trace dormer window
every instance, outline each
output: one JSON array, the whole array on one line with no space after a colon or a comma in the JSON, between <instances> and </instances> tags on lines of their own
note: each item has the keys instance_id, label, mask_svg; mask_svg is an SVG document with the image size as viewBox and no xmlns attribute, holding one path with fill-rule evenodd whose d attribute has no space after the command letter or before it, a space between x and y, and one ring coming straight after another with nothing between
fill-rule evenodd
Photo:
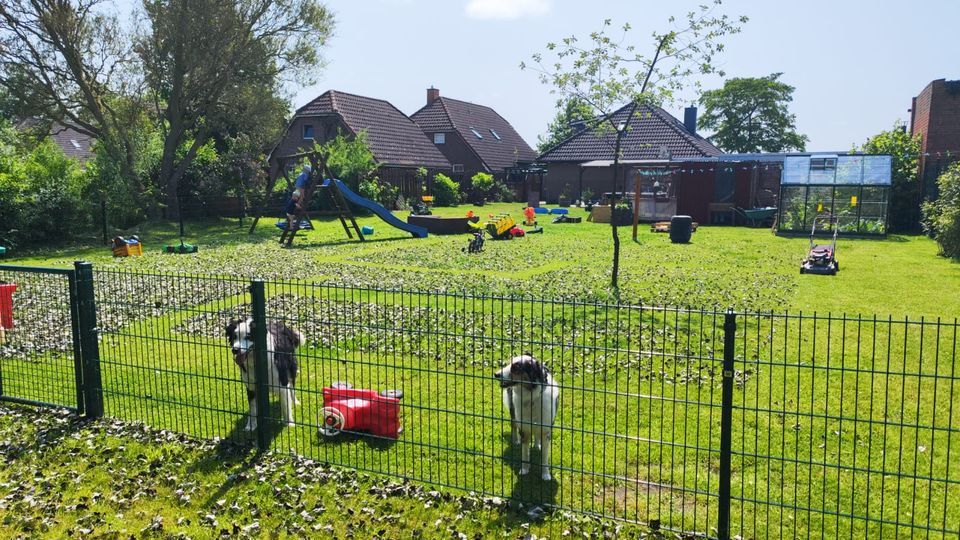
<instances>
[{"instance_id":1,"label":"dormer window","mask_svg":"<svg viewBox=\"0 0 960 540\"><path fill-rule=\"evenodd\" d=\"M445 133L434 133L434 143L438 145L443 144L445 144Z\"/></svg>"},{"instance_id":2,"label":"dormer window","mask_svg":"<svg viewBox=\"0 0 960 540\"><path fill-rule=\"evenodd\" d=\"M471 127L470 130L477 138L482 140L484 138L481 133L477 130L475 128Z\"/></svg>"}]
</instances>

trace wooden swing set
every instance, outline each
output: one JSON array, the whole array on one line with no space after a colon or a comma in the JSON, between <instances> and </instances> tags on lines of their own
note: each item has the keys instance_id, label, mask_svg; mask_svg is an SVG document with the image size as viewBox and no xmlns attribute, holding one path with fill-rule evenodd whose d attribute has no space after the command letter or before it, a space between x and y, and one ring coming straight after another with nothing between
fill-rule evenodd
<instances>
[{"instance_id":1,"label":"wooden swing set","mask_svg":"<svg viewBox=\"0 0 960 540\"><path fill-rule=\"evenodd\" d=\"M282 156L272 157L270 161L269 174L264 201L258 209L248 232L252 234L264 212L278 180L281 175L286 180L288 191L293 191L294 183L288 173L288 166L292 163L299 164L305 157L311 164L308 185L303 194L294 220L288 219L279 239L280 243L291 246L298 231L303 229L299 226L305 221L310 225L312 216L337 216L341 223L349 239L353 239L354 231L361 242L365 239L348 204L329 170L327 162L328 156L322 152L317 150ZM331 209L311 212L307 209L317 189L330 203Z\"/></svg>"}]
</instances>

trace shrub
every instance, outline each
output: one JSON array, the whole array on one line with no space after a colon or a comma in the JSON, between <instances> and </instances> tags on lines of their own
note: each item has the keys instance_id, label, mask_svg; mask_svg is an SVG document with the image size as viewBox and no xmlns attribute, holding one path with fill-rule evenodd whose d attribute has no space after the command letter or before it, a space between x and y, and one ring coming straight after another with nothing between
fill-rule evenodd
<instances>
[{"instance_id":1,"label":"shrub","mask_svg":"<svg viewBox=\"0 0 960 540\"><path fill-rule=\"evenodd\" d=\"M367 143L367 136L365 131L361 131L354 137L348 137L340 133L332 140L320 147L328 153L328 160L327 164L332 174L344 182L350 187L358 190L361 181L372 177L378 166Z\"/></svg>"},{"instance_id":2,"label":"shrub","mask_svg":"<svg viewBox=\"0 0 960 540\"><path fill-rule=\"evenodd\" d=\"M490 198L495 184L493 176L487 173L477 172L471 179L472 196L478 199Z\"/></svg>"},{"instance_id":3,"label":"shrub","mask_svg":"<svg viewBox=\"0 0 960 540\"><path fill-rule=\"evenodd\" d=\"M358 191L360 196L375 201L380 202L381 195L382 191L381 186L376 177L372 178L360 179Z\"/></svg>"},{"instance_id":4,"label":"shrub","mask_svg":"<svg viewBox=\"0 0 960 540\"><path fill-rule=\"evenodd\" d=\"M934 201L925 203L923 207L923 226L925 231L936 240L940 247L940 254L947 257L960 258L960 161L950 166L938 179L939 197Z\"/></svg>"},{"instance_id":5,"label":"shrub","mask_svg":"<svg viewBox=\"0 0 960 540\"><path fill-rule=\"evenodd\" d=\"M11 147L0 148L0 185L0 230L10 241L21 242L55 241L60 238L73 236L90 229L92 208L85 197L90 178L82 169L77 161L66 157L60 148L47 138L24 155L10 154Z\"/></svg>"},{"instance_id":6,"label":"shrub","mask_svg":"<svg viewBox=\"0 0 960 540\"><path fill-rule=\"evenodd\" d=\"M869 139L861 148L863 152L873 154L890 154L892 158L892 183L889 198L889 227L892 232L916 231L920 217L920 183L917 175L920 150L920 136L911 137L900 125L895 125L892 130L883 132Z\"/></svg>"},{"instance_id":7,"label":"shrub","mask_svg":"<svg viewBox=\"0 0 960 540\"><path fill-rule=\"evenodd\" d=\"M449 177L441 173L434 176L434 183L433 187L434 201L434 206L452 206L457 205L460 201L459 185Z\"/></svg>"},{"instance_id":8,"label":"shrub","mask_svg":"<svg viewBox=\"0 0 960 540\"><path fill-rule=\"evenodd\" d=\"M376 200L382 205L391 210L396 210L401 209L399 202L399 188L393 184L387 183L379 183L380 191L378 198Z\"/></svg>"},{"instance_id":9,"label":"shrub","mask_svg":"<svg viewBox=\"0 0 960 540\"><path fill-rule=\"evenodd\" d=\"M488 198L494 201L501 202L515 202L516 194L513 189L503 182L497 181L494 186Z\"/></svg>"}]
</instances>

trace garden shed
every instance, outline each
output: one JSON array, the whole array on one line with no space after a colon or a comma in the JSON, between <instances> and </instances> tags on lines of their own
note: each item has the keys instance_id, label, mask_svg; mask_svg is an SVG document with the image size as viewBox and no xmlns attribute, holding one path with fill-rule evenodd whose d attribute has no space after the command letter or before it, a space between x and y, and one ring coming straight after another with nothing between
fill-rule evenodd
<instances>
[{"instance_id":1,"label":"garden shed","mask_svg":"<svg viewBox=\"0 0 960 540\"><path fill-rule=\"evenodd\" d=\"M888 155L865 155L815 154L804 156L785 156L780 187L777 233L810 233L816 215L831 214L837 218L838 227L840 234L867 235L885 235L887 230L887 209L890 195L892 158Z\"/></svg>"}]
</instances>

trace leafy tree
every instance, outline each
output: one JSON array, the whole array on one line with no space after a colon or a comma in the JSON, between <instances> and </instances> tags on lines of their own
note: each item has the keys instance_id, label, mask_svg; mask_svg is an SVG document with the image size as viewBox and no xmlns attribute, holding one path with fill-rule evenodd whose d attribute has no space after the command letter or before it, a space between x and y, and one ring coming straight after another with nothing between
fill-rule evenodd
<instances>
[{"instance_id":1,"label":"leafy tree","mask_svg":"<svg viewBox=\"0 0 960 540\"><path fill-rule=\"evenodd\" d=\"M577 122L587 122L592 116L592 109L576 97L565 99L559 99L557 105L557 113L553 121L549 124L546 134L538 136L538 152L543 153L559 144L574 134L576 129L570 124Z\"/></svg>"},{"instance_id":2,"label":"leafy tree","mask_svg":"<svg viewBox=\"0 0 960 540\"><path fill-rule=\"evenodd\" d=\"M797 133L795 125L795 115L789 113L788 107L795 88L780 81L781 73L775 73L765 77L751 78L734 78L726 80L722 88L703 92L699 102L705 107L699 123L703 128L715 131L710 140L724 151L736 153L804 151L808 136Z\"/></svg>"},{"instance_id":3,"label":"leafy tree","mask_svg":"<svg viewBox=\"0 0 960 540\"><path fill-rule=\"evenodd\" d=\"M108 154L122 177L143 192L144 185L136 170L136 132L141 126L143 80L140 70L133 64L129 37L119 20L102 9L103 0L6 0L0 3L0 84L11 96L5 108L15 110L19 116L65 121L98 139L98 152Z\"/></svg>"},{"instance_id":4,"label":"leafy tree","mask_svg":"<svg viewBox=\"0 0 960 540\"><path fill-rule=\"evenodd\" d=\"M919 135L911 137L902 124L897 123L891 130L882 132L870 138L860 149L863 153L878 154L888 154L892 156L892 182L888 213L888 228L893 232L916 231L920 220L920 207L921 187L918 177L918 171L921 139Z\"/></svg>"},{"instance_id":5,"label":"leafy tree","mask_svg":"<svg viewBox=\"0 0 960 540\"><path fill-rule=\"evenodd\" d=\"M923 229L936 240L940 247L940 254L947 257L960 258L960 161L951 165L938 179L939 197L934 201L928 201L923 206Z\"/></svg>"},{"instance_id":6,"label":"leafy tree","mask_svg":"<svg viewBox=\"0 0 960 540\"><path fill-rule=\"evenodd\" d=\"M490 198L495 185L494 177L490 173L478 172L471 177L471 187L475 197L482 198Z\"/></svg>"},{"instance_id":7,"label":"leafy tree","mask_svg":"<svg viewBox=\"0 0 960 540\"><path fill-rule=\"evenodd\" d=\"M136 50L146 72L146 79L162 111L164 142L158 178L165 189L170 218L177 216L177 190L179 181L198 152L217 130L243 116L237 112L256 107L264 96L271 97L276 94L284 80L295 80L300 84L312 84L312 77L323 63L320 51L330 36L334 25L333 16L318 0L235 0L229 3L218 0L142 0L151 32L136 41Z\"/></svg>"},{"instance_id":8,"label":"leafy tree","mask_svg":"<svg viewBox=\"0 0 960 540\"><path fill-rule=\"evenodd\" d=\"M714 0L713 6L703 6L687 14L680 25L672 16L668 21L669 29L652 34L652 54L646 55L629 40L632 27L629 23L623 25L620 32L611 35L612 21L608 19L604 21L601 29L590 34L589 39L582 42L575 36L567 37L556 43L548 43L545 48L552 59L547 60L542 52L532 55L533 64L521 63L521 69L531 69L538 73L542 82L553 87L552 92L559 94L562 100L575 100L589 108L592 117L597 119L593 130L599 134L615 133L611 146L614 159L612 193L618 190L622 140L633 118L644 105L655 105L672 100L674 94L686 86L695 74L723 73L714 65L714 57L723 50L722 38L740 31L737 21L746 22L746 16L732 21L727 15L715 16L714 9L721 4L721 0ZM620 243L615 221L611 220L613 251L611 285L615 293L618 289ZM619 123L612 114L624 105L628 106L628 121ZM610 137L600 137L606 142Z\"/></svg>"},{"instance_id":9,"label":"leafy tree","mask_svg":"<svg viewBox=\"0 0 960 540\"><path fill-rule=\"evenodd\" d=\"M361 131L354 137L347 137L341 132L333 139L322 145L316 144L314 148L327 156L327 164L332 175L346 183L353 189L359 189L361 182L371 179L378 167L373 154L366 141L366 131Z\"/></svg>"},{"instance_id":10,"label":"leafy tree","mask_svg":"<svg viewBox=\"0 0 960 540\"><path fill-rule=\"evenodd\" d=\"M0 147L0 234L8 242L33 242L40 241L55 242L64 237L83 230L90 225L91 209L84 196L89 180L77 161L66 157L60 148L47 137L27 151L18 139L19 135L8 123L0 122ZM69 223L71 227L64 227L63 223Z\"/></svg>"},{"instance_id":11,"label":"leafy tree","mask_svg":"<svg viewBox=\"0 0 960 540\"><path fill-rule=\"evenodd\" d=\"M454 206L460 203L460 199L459 186L457 182L442 173L435 174L433 185L434 203L437 206Z\"/></svg>"}]
</instances>

